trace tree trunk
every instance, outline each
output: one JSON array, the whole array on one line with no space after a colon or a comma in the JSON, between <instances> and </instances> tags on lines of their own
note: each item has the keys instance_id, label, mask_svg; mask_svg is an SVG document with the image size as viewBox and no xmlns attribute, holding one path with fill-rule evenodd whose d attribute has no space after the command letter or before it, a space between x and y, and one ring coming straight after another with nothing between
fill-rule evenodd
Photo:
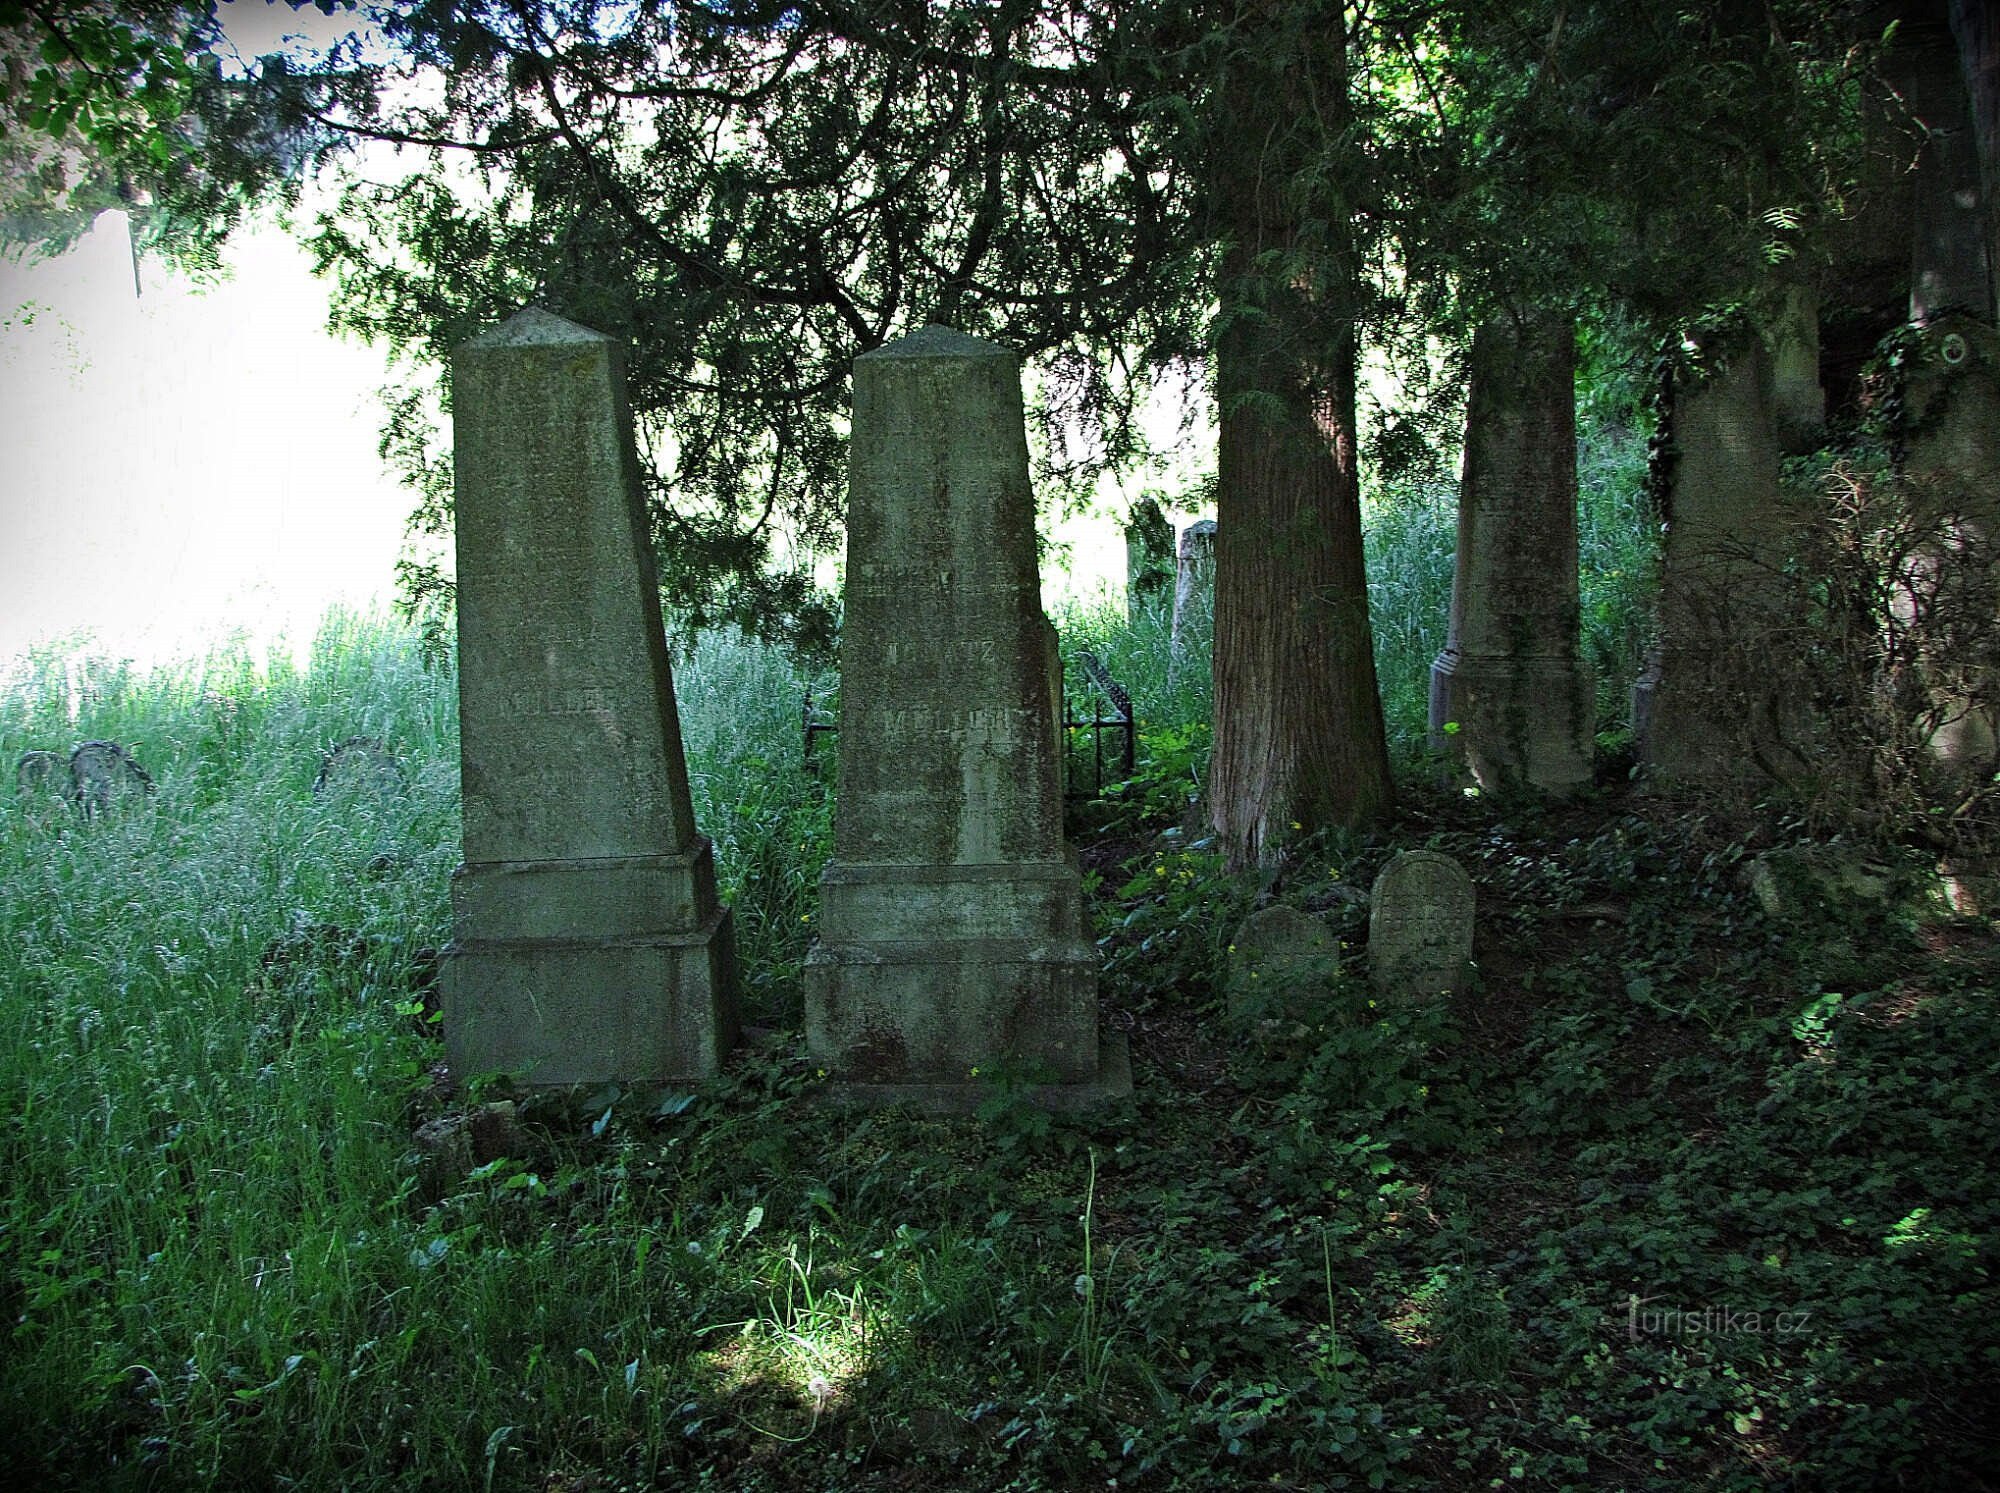
<instances>
[{"instance_id":1,"label":"tree trunk","mask_svg":"<svg viewBox=\"0 0 2000 1493\"><path fill-rule=\"evenodd\" d=\"M1994 280L1994 306L2000 315L2000 18L1989 0L1951 0L1951 21L1971 106L1984 203L1989 268Z\"/></svg>"},{"instance_id":2,"label":"tree trunk","mask_svg":"<svg viewBox=\"0 0 2000 1493\"><path fill-rule=\"evenodd\" d=\"M1293 831L1366 823L1389 807L1392 792L1368 618L1356 460L1355 420L1357 276L1346 207L1324 183L1310 205L1311 233L1306 233L1294 184L1340 137L1347 111L1343 40L1326 21L1284 36L1270 18L1279 5L1256 3L1220 96L1214 194L1224 249L1215 355L1219 421L1214 658L1214 752L1209 789L1211 822L1231 866L1270 863Z\"/></svg>"},{"instance_id":3,"label":"tree trunk","mask_svg":"<svg viewBox=\"0 0 2000 1493\"><path fill-rule=\"evenodd\" d=\"M1914 121L1922 130L1914 172L1913 233L1909 319L1921 323L1946 313L1968 314L1990 323L1994 316L1988 221L1982 209L1981 170L1974 126L1975 109L1967 87L1970 58L1955 39L1939 0L1920 0L1908 8L1885 65Z\"/></svg>"}]
</instances>

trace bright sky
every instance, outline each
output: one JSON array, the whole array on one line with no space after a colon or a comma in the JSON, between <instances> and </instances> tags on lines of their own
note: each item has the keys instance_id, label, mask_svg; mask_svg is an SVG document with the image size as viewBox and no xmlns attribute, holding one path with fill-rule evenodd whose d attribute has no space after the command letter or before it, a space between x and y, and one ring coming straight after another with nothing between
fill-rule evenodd
<instances>
[{"instance_id":1,"label":"bright sky","mask_svg":"<svg viewBox=\"0 0 2000 1493\"><path fill-rule=\"evenodd\" d=\"M89 628L108 649L143 661L184 651L218 629L241 627L264 639L279 631L307 641L318 618L336 600L361 605L388 596L411 497L386 473L375 451L381 414L374 392L387 377L380 353L333 339L325 330L328 287L311 276L303 252L273 228L247 235L228 255L234 278L202 294L148 264L137 296L124 217L108 213L72 253L39 265L0 263L0 640L0 660L41 639Z\"/></svg>"},{"instance_id":2,"label":"bright sky","mask_svg":"<svg viewBox=\"0 0 2000 1493\"><path fill-rule=\"evenodd\" d=\"M303 251L272 226L242 236L226 254L233 277L202 293L158 266L145 266L137 295L124 216L110 213L72 253L38 265L0 259L0 665L34 642L87 629L109 651L144 662L188 652L216 633L244 629L262 644L281 632L302 646L330 604L366 605L389 598L411 496L388 475L376 454L385 363L381 354L325 332L329 286L311 277ZM289 35L328 45L352 22L261 0L229 0L220 10L229 38L246 58L281 49Z\"/></svg>"}]
</instances>

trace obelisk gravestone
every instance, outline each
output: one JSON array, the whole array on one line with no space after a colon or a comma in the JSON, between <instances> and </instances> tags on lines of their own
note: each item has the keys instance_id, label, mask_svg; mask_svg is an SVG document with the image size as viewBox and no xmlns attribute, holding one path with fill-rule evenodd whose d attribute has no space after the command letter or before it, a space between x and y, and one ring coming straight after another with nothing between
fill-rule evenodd
<instances>
[{"instance_id":1,"label":"obelisk gravestone","mask_svg":"<svg viewBox=\"0 0 2000 1493\"><path fill-rule=\"evenodd\" d=\"M1564 794L1587 787L1592 779L1594 689L1590 671L1580 656L1573 322L1559 313L1519 318L1503 314L1479 328L1474 341L1448 644L1432 667L1430 701L1431 742L1440 753L1460 756L1482 788Z\"/></svg>"},{"instance_id":2,"label":"obelisk gravestone","mask_svg":"<svg viewBox=\"0 0 2000 1493\"><path fill-rule=\"evenodd\" d=\"M926 327L855 361L834 858L823 875L820 936L805 969L806 1032L811 1057L852 1098L948 1105L977 1102L980 1074L1007 1069L1046 1082L1039 1095L1049 1105L1082 1104L1130 1082L1099 1044L1096 1016L1096 952L1084 932L1077 860L1063 838L1050 632L1041 607L1018 358L1010 350L940 327Z\"/></svg>"},{"instance_id":3,"label":"obelisk gravestone","mask_svg":"<svg viewBox=\"0 0 2000 1493\"><path fill-rule=\"evenodd\" d=\"M457 1076L505 1070L534 1085L691 1079L714 1073L735 1035L731 925L716 899L710 843L695 830L619 348L608 338L533 307L459 348L453 359L457 566L464 863L453 877L454 937L443 977L447 1054Z\"/></svg>"},{"instance_id":4,"label":"obelisk gravestone","mask_svg":"<svg viewBox=\"0 0 2000 1493\"><path fill-rule=\"evenodd\" d=\"M1782 584L1784 529L1779 487L1780 451L1770 356L1762 340L1754 335L1701 376L1683 375L1676 381L1670 420L1671 460L1658 607L1658 639L1633 695L1633 721L1647 777L1658 783L1713 786L1756 781L1790 769L1803 727L1786 679L1771 669L1771 637L1789 623Z\"/></svg>"}]
</instances>

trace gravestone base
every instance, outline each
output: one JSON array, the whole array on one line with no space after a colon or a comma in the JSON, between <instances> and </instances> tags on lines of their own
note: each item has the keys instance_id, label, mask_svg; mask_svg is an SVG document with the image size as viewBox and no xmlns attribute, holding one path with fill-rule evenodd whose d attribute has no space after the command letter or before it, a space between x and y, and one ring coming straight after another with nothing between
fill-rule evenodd
<instances>
[{"instance_id":1,"label":"gravestone base","mask_svg":"<svg viewBox=\"0 0 2000 1493\"><path fill-rule=\"evenodd\" d=\"M1484 658L1446 649L1431 669L1429 711L1431 747L1451 758L1461 759L1481 788L1490 792L1529 788L1553 795L1571 794L1592 786L1595 706L1591 670L1579 660L1553 658ZM1457 723L1461 730L1448 735L1442 729L1447 722Z\"/></svg>"},{"instance_id":2,"label":"gravestone base","mask_svg":"<svg viewBox=\"0 0 2000 1493\"><path fill-rule=\"evenodd\" d=\"M853 1098L974 1108L991 1089L972 1069L1045 1068L1052 1080L1054 1102L1073 1108L1129 1089L1129 1066L1122 1081L1106 1072L1097 1031L1097 951L1082 934L1080 874L1071 858L1048 862L990 865L831 864L821 881L821 935L803 971L808 1054Z\"/></svg>"},{"instance_id":3,"label":"gravestone base","mask_svg":"<svg viewBox=\"0 0 2000 1493\"><path fill-rule=\"evenodd\" d=\"M1064 949L1030 948L1013 941L969 940L956 946L815 947L805 969L808 1056L830 1073L823 1095L828 1103L866 1107L907 1105L932 1114L971 1114L995 1093L994 1082L1009 1072L1047 1080L1025 1083L1022 1097L1044 1109L1081 1112L1132 1093L1129 1052L1125 1037L1096 1031L1097 952L1086 943ZM967 1063L962 1054L983 1052L991 1055Z\"/></svg>"},{"instance_id":4,"label":"gravestone base","mask_svg":"<svg viewBox=\"0 0 2000 1493\"><path fill-rule=\"evenodd\" d=\"M919 943L821 944L812 951L804 973L808 1055L842 1081L863 1085L916 1083L979 1086L972 1069L1046 1067L1057 1085L1089 1084L1100 1070L1096 1019L1097 951L1083 940L1037 944L1018 939L932 939Z\"/></svg>"},{"instance_id":5,"label":"gravestone base","mask_svg":"<svg viewBox=\"0 0 2000 1493\"><path fill-rule=\"evenodd\" d=\"M650 936L702 928L707 913L717 905L711 843L704 837L682 853L470 863L454 871L451 887L455 922L461 941L480 940L488 930L506 929L511 941L528 941Z\"/></svg>"},{"instance_id":6,"label":"gravestone base","mask_svg":"<svg viewBox=\"0 0 2000 1493\"><path fill-rule=\"evenodd\" d=\"M460 1080L488 1071L517 1073L528 1088L554 1088L615 1078L638 1082L691 1081L715 1076L738 1035L733 1003L734 971L733 941L728 910L719 907L694 931L495 939L461 938L447 950L441 979L448 1065Z\"/></svg>"},{"instance_id":7,"label":"gravestone base","mask_svg":"<svg viewBox=\"0 0 2000 1493\"><path fill-rule=\"evenodd\" d=\"M874 1109L904 1106L925 1114L944 1117L974 1115L998 1090L983 1077L944 1082L865 1082L841 1080L830 1082L820 1092L820 1101L831 1106ZM1128 1043L1124 1034L1108 1033L1099 1037L1097 1069L1087 1080L1024 1085L1020 1098L1039 1109L1066 1114L1086 1113L1109 1102L1129 1096L1133 1090Z\"/></svg>"}]
</instances>

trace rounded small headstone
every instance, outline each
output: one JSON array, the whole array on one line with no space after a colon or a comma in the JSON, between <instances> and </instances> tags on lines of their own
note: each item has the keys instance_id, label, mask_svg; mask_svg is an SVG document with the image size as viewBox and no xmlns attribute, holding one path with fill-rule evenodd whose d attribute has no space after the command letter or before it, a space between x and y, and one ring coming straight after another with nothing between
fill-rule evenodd
<instances>
[{"instance_id":1,"label":"rounded small headstone","mask_svg":"<svg viewBox=\"0 0 2000 1493\"><path fill-rule=\"evenodd\" d=\"M1378 876L1372 891L1369 927L1369 962L1372 984L1381 998L1424 1001L1441 993L1459 994L1469 987L1475 896L1471 879L1457 861L1439 852L1418 850L1396 854Z\"/></svg>"},{"instance_id":2,"label":"rounded small headstone","mask_svg":"<svg viewBox=\"0 0 2000 1493\"><path fill-rule=\"evenodd\" d=\"M1275 905L1255 911L1239 926L1231 942L1229 958L1229 1005L1239 1015L1245 1006L1259 1004L1266 991L1277 989L1293 994L1327 989L1339 971L1339 943L1322 920L1291 906Z\"/></svg>"},{"instance_id":3,"label":"rounded small headstone","mask_svg":"<svg viewBox=\"0 0 2000 1493\"><path fill-rule=\"evenodd\" d=\"M71 798L89 814L105 812L114 801L153 792L152 778L120 743L104 740L82 742L70 754L68 765Z\"/></svg>"},{"instance_id":4,"label":"rounded small headstone","mask_svg":"<svg viewBox=\"0 0 2000 1493\"><path fill-rule=\"evenodd\" d=\"M314 797L364 796L384 798L403 792L408 783L403 769L381 739L359 735L346 738L322 754L312 790Z\"/></svg>"}]
</instances>

